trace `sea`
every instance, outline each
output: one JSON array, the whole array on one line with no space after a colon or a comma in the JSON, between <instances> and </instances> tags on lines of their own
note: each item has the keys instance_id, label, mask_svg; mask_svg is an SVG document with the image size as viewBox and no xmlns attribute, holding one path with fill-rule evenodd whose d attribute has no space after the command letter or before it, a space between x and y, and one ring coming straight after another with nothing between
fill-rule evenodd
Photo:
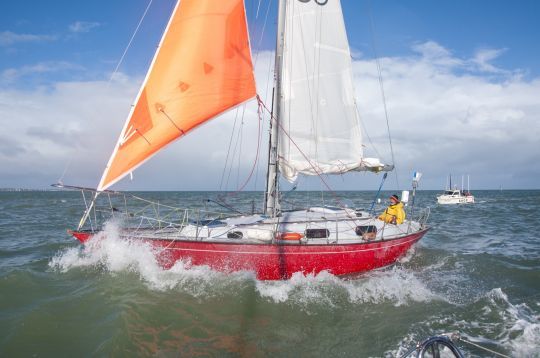
<instances>
[{"instance_id":1,"label":"sea","mask_svg":"<svg viewBox=\"0 0 540 358\"><path fill-rule=\"evenodd\" d=\"M160 267L146 246L118 241L114 225L107 225L107 238L99 245L84 247L68 235L66 230L77 226L85 204L78 191L0 191L0 357L84 357L89 356L136 357L399 357L430 336L454 332L462 336L457 346L467 357L496 357L495 352L511 357L540 357L540 190L473 191L477 202L471 205L441 206L436 203L437 192L421 190L415 196L415 208L430 208L429 225L433 228L400 261L390 267L342 279L324 271L316 275L295 274L287 281L258 281L253 272L221 273L204 266L193 266L180 262L167 271ZM289 192L285 200L294 204L308 204L323 199L327 205L338 199L354 207L369 208L375 197L375 191L333 193ZM166 200L184 207L201 207L224 194L213 192L145 192L136 194L152 200ZM263 194L258 192L226 193L228 204L247 211L260 205ZM383 192L374 210L382 210L390 192Z\"/></svg>"}]
</instances>

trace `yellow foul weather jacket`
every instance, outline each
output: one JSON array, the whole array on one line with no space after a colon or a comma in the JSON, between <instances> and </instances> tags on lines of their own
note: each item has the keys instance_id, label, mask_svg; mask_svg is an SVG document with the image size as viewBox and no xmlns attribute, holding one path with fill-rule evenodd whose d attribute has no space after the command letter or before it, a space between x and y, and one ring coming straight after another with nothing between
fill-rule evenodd
<instances>
[{"instance_id":1,"label":"yellow foul weather jacket","mask_svg":"<svg viewBox=\"0 0 540 358\"><path fill-rule=\"evenodd\" d=\"M399 202L399 203L391 205L379 216L379 219L388 223L401 224L405 219L405 212L403 208L403 203Z\"/></svg>"}]
</instances>

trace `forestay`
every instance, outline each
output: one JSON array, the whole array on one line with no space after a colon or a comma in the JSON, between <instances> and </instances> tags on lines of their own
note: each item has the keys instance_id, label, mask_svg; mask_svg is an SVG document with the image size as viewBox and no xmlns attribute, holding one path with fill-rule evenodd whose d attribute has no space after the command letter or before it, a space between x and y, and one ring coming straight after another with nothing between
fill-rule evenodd
<instances>
[{"instance_id":1,"label":"forestay","mask_svg":"<svg viewBox=\"0 0 540 358\"><path fill-rule=\"evenodd\" d=\"M383 165L376 159L363 157L362 138L359 120L355 105L351 58L341 7L339 0L292 0L287 2L286 12L282 74L281 103L279 116L282 129L279 133L278 149L280 172L288 181L294 181L299 173L309 175L344 173L351 170L381 170Z\"/></svg>"}]
</instances>

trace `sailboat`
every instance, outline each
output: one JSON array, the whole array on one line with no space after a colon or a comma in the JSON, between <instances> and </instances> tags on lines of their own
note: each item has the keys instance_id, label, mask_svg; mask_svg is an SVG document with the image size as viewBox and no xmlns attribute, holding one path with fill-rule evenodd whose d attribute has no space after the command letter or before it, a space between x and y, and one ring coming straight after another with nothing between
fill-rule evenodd
<instances>
[{"instance_id":1,"label":"sailboat","mask_svg":"<svg viewBox=\"0 0 540 358\"><path fill-rule=\"evenodd\" d=\"M289 279L294 273L313 274L326 271L339 276L353 274L391 265L404 255L430 229L426 226L427 214L396 224L383 222L367 211L341 206L333 207L321 206L289 211L282 210L280 205L279 176L292 182L300 175L319 176L357 171L379 172L392 170L394 165L384 165L379 159L364 157L360 124L355 104L351 58L340 0L279 0L273 102L269 107L257 96L244 0L181 0L175 7L144 81L97 188L91 197L84 196L86 209L77 229L69 232L81 242L86 243L103 231L97 222L104 210L98 209L98 199L106 196L111 216L121 216L126 224L120 229L119 238L151 244L162 266L169 269L179 260L225 272L253 271L260 280ZM271 117L266 188L264 195L264 213L230 216L198 210L177 209L146 201L156 214L168 209L173 214L151 220L145 215L134 225L129 224L139 212L117 209L123 206L123 198L115 204L109 199L115 195L133 196L108 189L175 140L189 134L195 128L229 110L255 99L260 109L268 111Z\"/></svg>"}]
</instances>

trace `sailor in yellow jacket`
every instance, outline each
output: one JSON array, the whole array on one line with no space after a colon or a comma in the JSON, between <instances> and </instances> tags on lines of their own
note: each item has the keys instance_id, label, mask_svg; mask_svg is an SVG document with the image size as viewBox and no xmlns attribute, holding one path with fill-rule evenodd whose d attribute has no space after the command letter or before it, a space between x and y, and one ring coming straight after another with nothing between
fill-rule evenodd
<instances>
[{"instance_id":1,"label":"sailor in yellow jacket","mask_svg":"<svg viewBox=\"0 0 540 358\"><path fill-rule=\"evenodd\" d=\"M402 224L405 219L405 212L403 208L403 203L400 201L398 196L394 194L390 198L391 205L377 218L387 223L396 224Z\"/></svg>"}]
</instances>

